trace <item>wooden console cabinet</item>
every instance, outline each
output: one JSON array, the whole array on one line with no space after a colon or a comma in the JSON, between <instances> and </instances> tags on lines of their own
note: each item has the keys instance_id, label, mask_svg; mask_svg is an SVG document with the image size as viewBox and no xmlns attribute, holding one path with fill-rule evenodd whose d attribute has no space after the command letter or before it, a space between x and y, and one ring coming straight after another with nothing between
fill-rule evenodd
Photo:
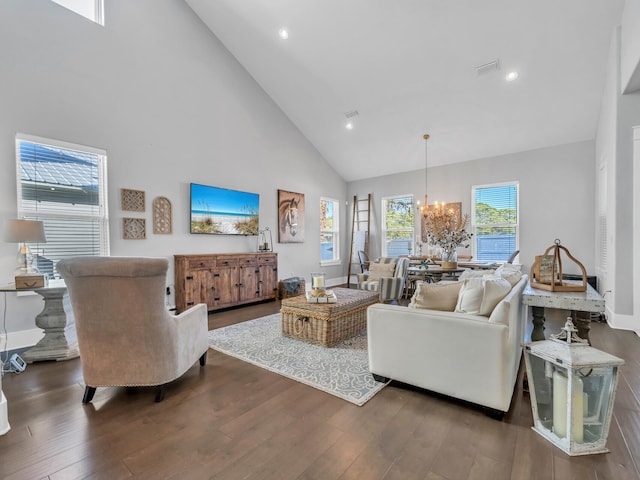
<instances>
[{"instance_id":1,"label":"wooden console cabinet","mask_svg":"<svg viewBox=\"0 0 640 480\"><path fill-rule=\"evenodd\" d=\"M242 253L240 254L214 254L174 255L175 263L175 292L177 312L181 312L198 303L205 303L209 311L276 298L278 289L277 260L277 253Z\"/></svg>"}]
</instances>

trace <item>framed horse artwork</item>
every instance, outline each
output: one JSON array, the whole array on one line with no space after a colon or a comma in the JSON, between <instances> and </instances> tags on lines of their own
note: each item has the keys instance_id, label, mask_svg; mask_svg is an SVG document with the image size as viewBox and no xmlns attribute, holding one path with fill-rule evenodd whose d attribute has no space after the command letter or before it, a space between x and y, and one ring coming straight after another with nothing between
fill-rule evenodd
<instances>
[{"instance_id":1,"label":"framed horse artwork","mask_svg":"<svg viewBox=\"0 0 640 480\"><path fill-rule=\"evenodd\" d=\"M305 205L304 194L282 190L278 190L278 243L304 243L304 213Z\"/></svg>"}]
</instances>

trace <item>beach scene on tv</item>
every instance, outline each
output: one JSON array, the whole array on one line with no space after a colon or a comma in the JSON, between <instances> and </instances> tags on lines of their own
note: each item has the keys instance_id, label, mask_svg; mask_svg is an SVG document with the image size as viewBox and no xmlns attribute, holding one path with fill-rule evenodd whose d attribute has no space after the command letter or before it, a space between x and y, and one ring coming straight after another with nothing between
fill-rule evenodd
<instances>
[{"instance_id":1,"label":"beach scene on tv","mask_svg":"<svg viewBox=\"0 0 640 480\"><path fill-rule=\"evenodd\" d=\"M191 184L191 233L243 235L259 235L259 194L250 193L196 184Z\"/></svg>"}]
</instances>

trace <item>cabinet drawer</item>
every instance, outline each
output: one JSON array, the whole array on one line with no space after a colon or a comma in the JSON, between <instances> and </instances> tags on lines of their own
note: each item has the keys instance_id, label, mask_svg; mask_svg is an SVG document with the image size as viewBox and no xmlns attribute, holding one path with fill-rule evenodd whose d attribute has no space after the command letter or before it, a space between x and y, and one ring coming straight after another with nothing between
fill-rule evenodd
<instances>
[{"instance_id":1,"label":"cabinet drawer","mask_svg":"<svg viewBox=\"0 0 640 480\"><path fill-rule=\"evenodd\" d=\"M258 263L257 259L255 255L250 255L252 256L246 255L248 256L239 256L238 259L239 265L242 266L248 265L251 266L256 266Z\"/></svg>"},{"instance_id":2,"label":"cabinet drawer","mask_svg":"<svg viewBox=\"0 0 640 480\"><path fill-rule=\"evenodd\" d=\"M258 257L258 261L259 265L271 265L275 266L277 264L277 260L275 256L271 255L266 255L264 256L260 256Z\"/></svg>"},{"instance_id":3,"label":"cabinet drawer","mask_svg":"<svg viewBox=\"0 0 640 480\"><path fill-rule=\"evenodd\" d=\"M238 256L217 256L216 259L216 266L219 267L234 267L238 266L239 262L239 260Z\"/></svg>"},{"instance_id":4,"label":"cabinet drawer","mask_svg":"<svg viewBox=\"0 0 640 480\"><path fill-rule=\"evenodd\" d=\"M188 265L190 269L205 269L214 268L216 265L216 259L209 257L210 258L189 259Z\"/></svg>"}]
</instances>

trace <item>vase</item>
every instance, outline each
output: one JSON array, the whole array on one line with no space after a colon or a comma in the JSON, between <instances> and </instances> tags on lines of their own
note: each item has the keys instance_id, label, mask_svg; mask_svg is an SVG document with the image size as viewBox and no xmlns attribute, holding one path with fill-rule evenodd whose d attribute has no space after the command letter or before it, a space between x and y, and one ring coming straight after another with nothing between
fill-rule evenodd
<instances>
[{"instance_id":1,"label":"vase","mask_svg":"<svg viewBox=\"0 0 640 480\"><path fill-rule=\"evenodd\" d=\"M457 252L456 248L451 249L443 247L442 251L441 262L441 268L457 268Z\"/></svg>"}]
</instances>

